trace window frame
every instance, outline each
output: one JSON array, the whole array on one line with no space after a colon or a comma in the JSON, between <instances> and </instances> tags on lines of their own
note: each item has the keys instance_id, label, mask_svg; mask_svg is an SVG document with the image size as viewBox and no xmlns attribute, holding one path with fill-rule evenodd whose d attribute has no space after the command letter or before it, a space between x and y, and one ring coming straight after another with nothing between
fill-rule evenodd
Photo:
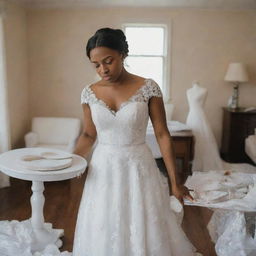
<instances>
[{"instance_id":1,"label":"window frame","mask_svg":"<svg viewBox=\"0 0 256 256\"><path fill-rule=\"evenodd\" d=\"M164 102L166 103L170 102L170 96L169 92L170 84L170 68L168 69L170 66L169 47L170 49L170 29L168 25L163 23L123 23L122 25L122 29L125 33L127 27L135 27L133 28L139 27L137 28L144 27L159 27L163 28L164 33L163 44L164 49L163 50L163 55L132 55L128 54L128 56L145 57L162 57L163 59L163 71L162 78L163 84L161 90L162 88Z\"/></svg>"},{"instance_id":2,"label":"window frame","mask_svg":"<svg viewBox=\"0 0 256 256\"><path fill-rule=\"evenodd\" d=\"M10 119L8 105L9 105L8 100L8 86L7 82L6 65L6 47L5 42L4 23L3 16L0 12L0 109L1 107L0 114L1 127L0 130L0 153L10 150L11 146L10 124ZM1 177L1 172L0 175Z\"/></svg>"}]
</instances>

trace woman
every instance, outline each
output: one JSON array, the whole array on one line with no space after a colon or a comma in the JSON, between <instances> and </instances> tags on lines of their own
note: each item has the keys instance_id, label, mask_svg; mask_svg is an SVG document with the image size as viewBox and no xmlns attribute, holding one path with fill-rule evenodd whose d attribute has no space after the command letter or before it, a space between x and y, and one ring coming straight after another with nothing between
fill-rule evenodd
<instances>
[{"instance_id":1,"label":"woman","mask_svg":"<svg viewBox=\"0 0 256 256\"><path fill-rule=\"evenodd\" d=\"M101 80L84 88L81 97L84 115L84 130L78 141L75 153L85 157L88 155L96 139L98 141L90 162L86 181L79 211L75 235L73 251L74 256L187 256L194 255L194 249L187 239L177 222L174 215L169 206L169 196L166 178L160 173L150 150L145 143L146 128L150 117L172 185L172 193L182 202L184 197L192 200L187 188L177 182L175 167L175 162L170 135L167 127L161 89L152 79L146 79L127 72L123 64L125 58L128 54L128 46L125 36L122 31L108 28L98 30L89 40L86 48L88 57L95 68Z\"/></svg>"}]
</instances>

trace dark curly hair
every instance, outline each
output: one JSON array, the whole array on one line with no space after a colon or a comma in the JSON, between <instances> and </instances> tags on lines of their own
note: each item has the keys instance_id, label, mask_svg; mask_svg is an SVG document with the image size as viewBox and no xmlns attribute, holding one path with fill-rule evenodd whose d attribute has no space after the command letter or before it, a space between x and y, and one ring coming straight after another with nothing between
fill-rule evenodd
<instances>
[{"instance_id":1,"label":"dark curly hair","mask_svg":"<svg viewBox=\"0 0 256 256\"><path fill-rule=\"evenodd\" d=\"M129 52L128 48L128 44L126 40L126 37L122 30L118 29L106 28L102 28L98 30L97 30L95 34L88 40L86 47L86 52L89 59L90 59L90 54L91 50L97 47L107 47L117 51L121 54L122 54L124 58L128 56L128 52Z\"/></svg>"}]
</instances>

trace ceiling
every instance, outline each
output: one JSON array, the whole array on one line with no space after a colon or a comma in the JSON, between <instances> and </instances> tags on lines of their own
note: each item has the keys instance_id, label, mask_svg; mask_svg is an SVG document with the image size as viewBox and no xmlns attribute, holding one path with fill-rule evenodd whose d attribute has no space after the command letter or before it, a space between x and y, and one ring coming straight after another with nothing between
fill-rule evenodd
<instances>
[{"instance_id":1,"label":"ceiling","mask_svg":"<svg viewBox=\"0 0 256 256\"><path fill-rule=\"evenodd\" d=\"M256 0L6 0L4 1L18 3L31 8L43 8L66 7L78 7L82 6L93 7L117 7L126 6L157 7L163 7L186 8L196 8L219 9L241 9L246 10L250 9L256 10Z\"/></svg>"}]
</instances>

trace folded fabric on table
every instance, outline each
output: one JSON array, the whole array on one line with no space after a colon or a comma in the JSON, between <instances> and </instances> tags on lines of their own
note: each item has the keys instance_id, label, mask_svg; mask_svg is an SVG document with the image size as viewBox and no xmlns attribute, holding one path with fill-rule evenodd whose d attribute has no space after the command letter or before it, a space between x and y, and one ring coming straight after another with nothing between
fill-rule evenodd
<instances>
[{"instance_id":1,"label":"folded fabric on table","mask_svg":"<svg viewBox=\"0 0 256 256\"><path fill-rule=\"evenodd\" d=\"M195 202L190 202L185 199L185 204L190 205L194 205L203 206L211 208L217 208L231 210L252 211L256 211L256 203L254 199L256 196L256 175L254 174L243 173L227 171L211 171L207 172L194 172L193 175L188 178L185 185L190 189L193 190L192 193L195 198Z\"/></svg>"}]
</instances>

